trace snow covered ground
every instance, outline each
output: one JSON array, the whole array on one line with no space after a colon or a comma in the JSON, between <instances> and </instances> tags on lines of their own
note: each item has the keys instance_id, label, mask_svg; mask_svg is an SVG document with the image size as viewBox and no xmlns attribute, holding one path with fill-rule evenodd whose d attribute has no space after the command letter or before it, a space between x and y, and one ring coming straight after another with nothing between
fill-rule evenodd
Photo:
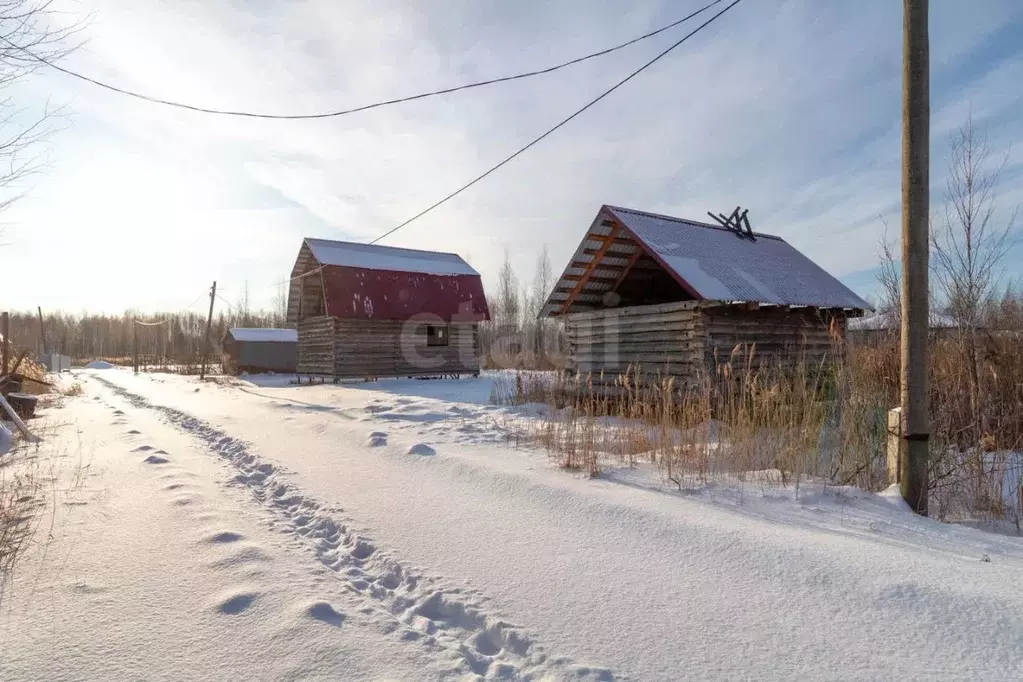
<instances>
[{"instance_id":1,"label":"snow covered ground","mask_svg":"<svg viewBox=\"0 0 1023 682\"><path fill-rule=\"evenodd\" d=\"M453 679L479 677L494 679L1023 679L1023 540L916 518L892 498L849 490L793 490L757 485L685 495L664 490L653 471L640 467L591 481L550 467L545 454L519 445L505 426L520 413L487 404L491 380L419 381L292 387L282 377L200 384L193 378L110 369L79 372L86 393L55 414L70 425L59 433L93 462L84 495L47 554L24 569L0 621L0 679Z\"/></svg>"}]
</instances>

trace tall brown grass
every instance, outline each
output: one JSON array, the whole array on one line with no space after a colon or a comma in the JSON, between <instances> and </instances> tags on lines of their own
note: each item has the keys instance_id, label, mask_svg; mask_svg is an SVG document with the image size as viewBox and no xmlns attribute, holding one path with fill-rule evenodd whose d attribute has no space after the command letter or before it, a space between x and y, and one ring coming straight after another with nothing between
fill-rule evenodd
<instances>
[{"instance_id":1,"label":"tall brown grass","mask_svg":"<svg viewBox=\"0 0 1023 682\"><path fill-rule=\"evenodd\" d=\"M798 488L807 478L824 485L852 485L872 491L887 487L888 410L899 404L899 356L896 338L871 346L848 346L838 339L827 361L813 362L801 356L786 362L757 357L756 346L736 346L728 360L683 381L635 366L618 376L575 376L564 373L519 372L496 384L492 401L504 404L542 403L548 406L540 418L524 421L524 435L547 450L555 465L597 476L602 469L648 462L656 466L666 482L679 489L696 488L718 480L769 480ZM987 336L980 358L980 390L969 391L968 353L958 339L932 341L930 370L931 430L930 491L935 515L948 520L1007 519L1018 524L1023 510L1023 350L1014 336ZM970 395L982 395L979 405Z\"/></svg>"}]
</instances>

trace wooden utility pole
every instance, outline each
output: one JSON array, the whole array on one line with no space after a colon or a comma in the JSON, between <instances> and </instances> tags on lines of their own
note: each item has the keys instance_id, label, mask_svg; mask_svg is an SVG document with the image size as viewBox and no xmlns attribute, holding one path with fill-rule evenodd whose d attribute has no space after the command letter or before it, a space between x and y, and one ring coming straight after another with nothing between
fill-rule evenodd
<instances>
[{"instance_id":1,"label":"wooden utility pole","mask_svg":"<svg viewBox=\"0 0 1023 682\"><path fill-rule=\"evenodd\" d=\"M39 323L40 343L40 350L43 355L48 354L48 352L46 341L43 317L41 310L41 306L37 306L37 310Z\"/></svg>"},{"instance_id":2,"label":"wooden utility pole","mask_svg":"<svg viewBox=\"0 0 1023 682\"><path fill-rule=\"evenodd\" d=\"M208 351L214 304L216 293L216 281L214 281L210 293L210 301L208 317L205 331L200 371L200 381L205 378Z\"/></svg>"},{"instance_id":3,"label":"wooden utility pole","mask_svg":"<svg viewBox=\"0 0 1023 682\"><path fill-rule=\"evenodd\" d=\"M9 312L2 312L0 315L0 338L0 356L2 356L2 365L0 365L0 376L4 376L8 373L10 356L10 345Z\"/></svg>"},{"instance_id":4,"label":"wooden utility pole","mask_svg":"<svg viewBox=\"0 0 1023 682\"><path fill-rule=\"evenodd\" d=\"M929 426L927 361L928 351L929 305L928 268L929 254L929 65L928 0L904 0L903 32L902 169L902 244L901 397L901 435L903 451L900 464L900 487L902 496L916 513L927 515Z\"/></svg>"},{"instance_id":5,"label":"wooden utility pole","mask_svg":"<svg viewBox=\"0 0 1023 682\"><path fill-rule=\"evenodd\" d=\"M133 372L137 374L139 370L137 336L137 319L133 317L132 324L132 350Z\"/></svg>"}]
</instances>

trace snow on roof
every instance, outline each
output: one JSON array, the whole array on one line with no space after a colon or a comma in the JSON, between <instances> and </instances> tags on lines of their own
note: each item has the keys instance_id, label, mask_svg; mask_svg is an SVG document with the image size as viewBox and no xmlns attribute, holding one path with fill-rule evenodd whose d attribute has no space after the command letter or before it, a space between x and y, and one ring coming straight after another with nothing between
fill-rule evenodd
<instances>
[{"instance_id":1,"label":"snow on roof","mask_svg":"<svg viewBox=\"0 0 1023 682\"><path fill-rule=\"evenodd\" d=\"M870 309L870 305L799 251L778 236L754 233L755 240L739 236L737 232L718 226L607 205L607 210L622 223L679 277L691 286L702 299L728 301L754 301L773 304Z\"/></svg>"},{"instance_id":2,"label":"snow on roof","mask_svg":"<svg viewBox=\"0 0 1023 682\"><path fill-rule=\"evenodd\" d=\"M237 341L248 342L267 342L298 343L297 330L293 329L257 328L231 328L229 331L230 335Z\"/></svg>"},{"instance_id":3,"label":"snow on roof","mask_svg":"<svg viewBox=\"0 0 1023 682\"><path fill-rule=\"evenodd\" d=\"M457 254L409 249L311 238L305 240L317 261L324 265L355 267L368 269L410 272L439 275L480 275Z\"/></svg>"},{"instance_id":4,"label":"snow on roof","mask_svg":"<svg viewBox=\"0 0 1023 682\"><path fill-rule=\"evenodd\" d=\"M893 312L884 312L872 316L848 320L847 327L850 330L891 330L898 329L900 323L898 315ZM956 322L952 317L938 312L931 311L929 328L934 329L956 327Z\"/></svg>"}]
</instances>

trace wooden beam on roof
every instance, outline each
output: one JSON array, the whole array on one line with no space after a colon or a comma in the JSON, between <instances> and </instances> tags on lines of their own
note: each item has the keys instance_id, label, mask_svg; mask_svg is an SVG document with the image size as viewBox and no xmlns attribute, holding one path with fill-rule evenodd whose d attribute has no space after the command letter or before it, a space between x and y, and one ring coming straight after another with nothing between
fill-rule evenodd
<instances>
[{"instance_id":1,"label":"wooden beam on roof","mask_svg":"<svg viewBox=\"0 0 1023 682\"><path fill-rule=\"evenodd\" d=\"M632 252L616 251L610 251L608 247L609 242L605 242L604 246L599 249L584 249L583 252L586 255L596 255L602 252L606 252L609 257L627 258L632 255Z\"/></svg>"},{"instance_id":2,"label":"wooden beam on roof","mask_svg":"<svg viewBox=\"0 0 1023 682\"><path fill-rule=\"evenodd\" d=\"M562 314L568 309L583 289L604 256L614 242L614 239L620 231L620 222L614 221L610 234L602 246L594 256L594 257L561 306L560 311Z\"/></svg>"},{"instance_id":3,"label":"wooden beam on roof","mask_svg":"<svg viewBox=\"0 0 1023 682\"><path fill-rule=\"evenodd\" d=\"M636 243L631 238L623 237L617 237L611 238L610 235L599 235L589 234L585 241L593 241L606 242L610 240L613 244L620 245L633 245Z\"/></svg>"},{"instance_id":4,"label":"wooden beam on roof","mask_svg":"<svg viewBox=\"0 0 1023 682\"><path fill-rule=\"evenodd\" d=\"M611 289L613 291L617 289L625 279L643 253L643 249L637 245L635 252L630 256L624 268L615 279Z\"/></svg>"},{"instance_id":5,"label":"wooden beam on roof","mask_svg":"<svg viewBox=\"0 0 1023 682\"><path fill-rule=\"evenodd\" d=\"M617 277L603 277L591 276L588 281L594 282L611 283L617 281ZM561 279L572 281L578 281L584 277L584 275L564 275Z\"/></svg>"},{"instance_id":6,"label":"wooden beam on roof","mask_svg":"<svg viewBox=\"0 0 1023 682\"><path fill-rule=\"evenodd\" d=\"M591 267L598 259L594 259L594 261L573 261L569 267L572 268L586 269ZM600 266L600 270L613 270L620 269L624 266L613 264L605 264Z\"/></svg>"}]
</instances>

